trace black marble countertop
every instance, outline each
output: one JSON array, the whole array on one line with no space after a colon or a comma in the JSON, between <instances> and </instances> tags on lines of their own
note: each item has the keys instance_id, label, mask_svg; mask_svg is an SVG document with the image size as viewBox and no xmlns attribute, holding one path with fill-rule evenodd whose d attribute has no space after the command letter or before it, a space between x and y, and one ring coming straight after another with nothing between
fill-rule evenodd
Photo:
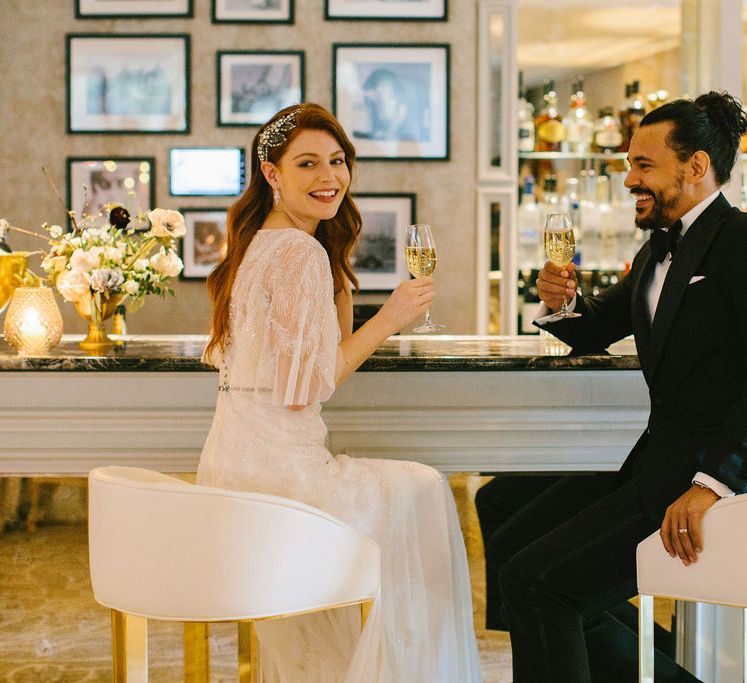
<instances>
[{"instance_id":1,"label":"black marble countertop","mask_svg":"<svg viewBox=\"0 0 747 683\"><path fill-rule=\"evenodd\" d=\"M633 340L627 339L611 346L608 352L588 355L569 355L571 349L552 338L544 339L534 336L514 337L462 336L435 335L431 336L411 335L391 337L361 367L359 371L379 372L392 371L487 371L538 370L634 370L640 367ZM124 345L116 347L104 355L92 356L78 348L80 336L66 335L61 343L44 356L20 356L4 339L0 339L0 371L116 371L164 372L215 371L212 367L202 364L199 359L207 338L200 335L145 336L126 336Z\"/></svg>"}]
</instances>

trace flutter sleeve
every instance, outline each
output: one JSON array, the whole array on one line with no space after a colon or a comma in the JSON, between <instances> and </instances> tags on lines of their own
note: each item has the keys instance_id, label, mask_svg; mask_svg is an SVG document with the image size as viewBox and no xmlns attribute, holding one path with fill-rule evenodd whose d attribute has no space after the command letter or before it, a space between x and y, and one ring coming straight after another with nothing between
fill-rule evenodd
<instances>
[{"instance_id":1,"label":"flutter sleeve","mask_svg":"<svg viewBox=\"0 0 747 683\"><path fill-rule=\"evenodd\" d=\"M339 331L334 300L332 277L328 257L323 247L311 237L304 235L280 246L275 256L268 279L269 308L267 317L269 325L269 346L267 350L273 364L272 389L273 402L284 405L306 405L327 400L333 393Z\"/></svg>"}]
</instances>

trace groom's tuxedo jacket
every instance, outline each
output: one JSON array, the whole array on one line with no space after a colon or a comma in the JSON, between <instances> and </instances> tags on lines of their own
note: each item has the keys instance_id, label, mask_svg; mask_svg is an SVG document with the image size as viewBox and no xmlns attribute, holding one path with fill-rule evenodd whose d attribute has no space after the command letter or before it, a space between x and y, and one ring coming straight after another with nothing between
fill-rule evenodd
<instances>
[{"instance_id":1,"label":"groom's tuxedo jacket","mask_svg":"<svg viewBox=\"0 0 747 683\"><path fill-rule=\"evenodd\" d=\"M578 296L575 310L583 316L546 325L546 329L581 352L597 351L633 332L642 370L649 388L651 411L648 426L621 468L623 480L640 475L642 504L657 516L691 485L691 478L700 470L740 493L747 492L747 215L734 208L721 193L685 232L667 274L653 321L650 325L646 297L656 264L647 242L634 259L630 273L618 283L594 297Z\"/></svg>"}]
</instances>

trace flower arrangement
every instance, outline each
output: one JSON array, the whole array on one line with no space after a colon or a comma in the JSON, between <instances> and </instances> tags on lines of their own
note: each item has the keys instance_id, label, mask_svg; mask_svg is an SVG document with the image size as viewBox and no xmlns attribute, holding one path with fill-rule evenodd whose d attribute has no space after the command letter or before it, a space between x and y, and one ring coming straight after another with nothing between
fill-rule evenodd
<instances>
[{"instance_id":1,"label":"flower arrangement","mask_svg":"<svg viewBox=\"0 0 747 683\"><path fill-rule=\"evenodd\" d=\"M134 304L141 304L147 294L174 294L167 281L181 272L183 264L175 249L175 239L184 235L186 230L183 216L175 210L153 209L133 221L128 210L120 206L112 206L104 221L101 214L91 215L84 214L79 222L70 211L74 230L66 233L61 226L45 224L41 226L48 233L50 249L42 262L42 268L47 274L48 283L56 288L65 300L75 304L81 314L93 317L100 313L105 302L116 298L119 305L128 299ZM144 230L150 221L150 229Z\"/></svg>"}]
</instances>

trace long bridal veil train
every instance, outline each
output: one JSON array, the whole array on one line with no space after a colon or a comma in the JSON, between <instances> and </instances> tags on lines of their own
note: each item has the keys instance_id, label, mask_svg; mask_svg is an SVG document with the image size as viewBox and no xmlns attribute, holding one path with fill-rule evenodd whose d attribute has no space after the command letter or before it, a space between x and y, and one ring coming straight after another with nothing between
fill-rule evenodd
<instances>
[{"instance_id":1,"label":"long bridal veil train","mask_svg":"<svg viewBox=\"0 0 747 683\"><path fill-rule=\"evenodd\" d=\"M298 230L259 230L247 251L233 287L229 339L221 357L209 359L220 369L220 388L214 420L201 457L198 473L199 483L233 489L259 491L299 500L336 516L378 542L382 549L381 590L362 634L358 608L349 608L258 624L264 682L281 683L475 683L481 680L473 627L469 577L463 541L450 488L441 474L419 463L334 456L325 448L326 428L321 418L320 403L332 396L339 335L330 267L324 248L314 238ZM284 405L307 405L303 410L290 410Z\"/></svg>"}]
</instances>

